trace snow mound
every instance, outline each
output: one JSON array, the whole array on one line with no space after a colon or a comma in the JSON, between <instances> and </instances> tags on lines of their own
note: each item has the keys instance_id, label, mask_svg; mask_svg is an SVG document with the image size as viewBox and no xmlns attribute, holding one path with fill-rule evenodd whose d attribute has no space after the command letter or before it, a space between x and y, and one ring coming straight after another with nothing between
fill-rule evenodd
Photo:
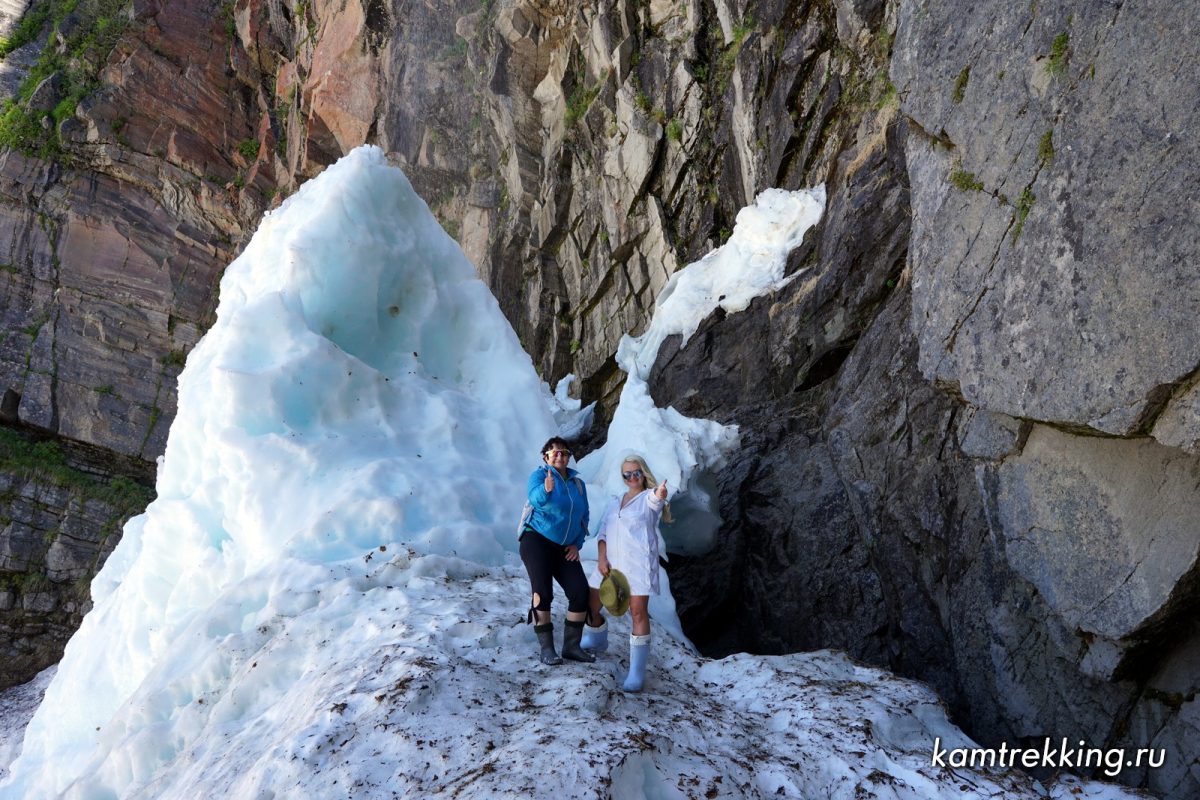
<instances>
[{"instance_id":1,"label":"snow mound","mask_svg":"<svg viewBox=\"0 0 1200 800\"><path fill-rule=\"evenodd\" d=\"M399 541L425 553L442 553L498 566L517 545L512 534L532 459L555 427L531 362L474 269L396 168L376 148L363 148L344 158L266 217L248 247L223 275L217 322L192 352L180 380L178 411L159 472L156 501L126 526L122 541L92 585L95 607L68 646L58 674L27 731L22 757L13 764L14 787L5 796L54 796L76 779L121 795L173 761L199 731L175 724L191 705L230 686L234 666L218 644L318 603L329 565ZM259 702L283 701L284 689L259 697Z\"/></svg>"}]
</instances>

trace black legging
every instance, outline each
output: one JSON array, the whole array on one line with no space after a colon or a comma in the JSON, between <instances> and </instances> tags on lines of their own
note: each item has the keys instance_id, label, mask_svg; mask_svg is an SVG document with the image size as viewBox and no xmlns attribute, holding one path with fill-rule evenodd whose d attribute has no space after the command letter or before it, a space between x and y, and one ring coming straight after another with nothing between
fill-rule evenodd
<instances>
[{"instance_id":1,"label":"black legging","mask_svg":"<svg viewBox=\"0 0 1200 800\"><path fill-rule=\"evenodd\" d=\"M550 611L553 591L551 580L556 580L568 597L568 612L586 612L588 608L589 586L580 561L567 561L564 546L551 541L528 526L520 537L520 554L529 575L532 592L538 596L538 602L532 607L539 611Z\"/></svg>"}]
</instances>

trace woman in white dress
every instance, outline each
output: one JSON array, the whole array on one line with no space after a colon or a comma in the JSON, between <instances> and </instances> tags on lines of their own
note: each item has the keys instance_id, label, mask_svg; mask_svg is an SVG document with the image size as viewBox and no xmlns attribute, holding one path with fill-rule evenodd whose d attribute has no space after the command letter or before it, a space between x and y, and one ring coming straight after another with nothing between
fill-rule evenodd
<instances>
[{"instance_id":1,"label":"woman in white dress","mask_svg":"<svg viewBox=\"0 0 1200 800\"><path fill-rule=\"evenodd\" d=\"M607 505L599 530L598 543L598 574L605 577L613 567L625 575L630 585L630 611L632 619L632 632L630 638L630 670L622 688L635 693L643 688L650 643L649 595L659 593L659 541L658 524L661 517L670 522L669 511L666 507L667 488L665 482L660 486L641 455L630 455L621 464L621 474L627 490L623 496L615 498ZM592 587L590 594L591 613L588 621L601 620L598 626L587 625L581 647L602 652L607 648L607 625L602 616L598 590Z\"/></svg>"}]
</instances>

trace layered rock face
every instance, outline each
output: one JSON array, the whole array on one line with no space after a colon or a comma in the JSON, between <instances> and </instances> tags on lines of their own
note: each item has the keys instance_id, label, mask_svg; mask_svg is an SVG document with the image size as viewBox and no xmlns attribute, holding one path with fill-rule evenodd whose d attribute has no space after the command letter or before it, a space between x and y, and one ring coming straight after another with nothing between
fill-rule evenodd
<instances>
[{"instance_id":1,"label":"layered rock face","mask_svg":"<svg viewBox=\"0 0 1200 800\"><path fill-rule=\"evenodd\" d=\"M1008 594L1018 587L1038 604L993 608L989 615L989 645L1022 655L984 661L996 678L996 733L1035 736L1054 720L1092 738L1163 747L1178 757L1147 777L1150 787L1179 798L1200 792L1194 757L1197 714L1194 612L1199 600L1200 544L1195 488L1200 472L1190 431L1196 424L1193 387L1200 351L1187 332L1196 302L1194 221L1188 209L1196 144L1185 132L1197 124L1195 14L1165 3L1134 13L1120 4L977 10L954 20L962 47L943 36L944 10L915 3L902 6L892 72L911 122L906 146L912 195L912 322L922 377L961 397L970 419L961 429L960 449L973 465L994 552Z\"/></svg>"},{"instance_id":2,"label":"layered rock face","mask_svg":"<svg viewBox=\"0 0 1200 800\"><path fill-rule=\"evenodd\" d=\"M112 475L161 454L183 357L210 322L219 274L264 210L351 147L370 141L387 150L473 260L547 380L573 371L605 420L622 382L612 356L623 333L640 331L670 273L725 240L737 211L765 187L828 185L829 209L788 266L800 277L739 315L711 317L683 350L668 341L650 380L658 404L740 425L743 446L716 480L724 523L711 554L673 559L672 580L689 633L712 653L837 647L934 684L967 730L986 742L1079 736L1095 746L1166 747L1167 765L1120 776L1182 799L1200 791L1195 756L1199 507L1193 498L1200 413L1189 319L1196 304L1190 196L1195 163L1195 24L1187 8L1064 3L960 8L912 0L583 2L563 0L335 0L307 3L136 0L115 48L97 66L97 85L58 123L54 80L21 98L21 107L51 123L63 145L54 157L8 150L0 158L0 242L6 243L0 371L8 421L129 458ZM0 566L14 586L73 585L51 567L53 542L93 511L50 497L37 535L0 534L25 560Z\"/></svg>"},{"instance_id":3,"label":"layered rock face","mask_svg":"<svg viewBox=\"0 0 1200 800\"><path fill-rule=\"evenodd\" d=\"M187 352L211 320L220 268L234 253L233 242L263 207L252 192L239 191L237 138L253 136L254 127L240 99L239 85L227 69L231 42L210 4L178 4L165 16L157 6L134 6L130 20L105 18L107 25L126 24L125 33L92 76L101 85L68 110L64 73L91 72L75 43L97 19L54 19L59 34L27 44L26 63L62 66L30 91L28 81L5 116L4 135L11 145L0 154L0 245L3 249L0 298L4 335L0 345L0 389L6 392L4 421L20 430L59 437L70 453L91 445L102 455L89 459L103 484L121 477L152 485L154 459L162 453L174 408L174 385ZM44 488L62 483L36 463L20 475L8 474L15 491L37 503L36 522L25 522L19 503L5 508L4 516L14 521L0 535L0 548L24 555L0 565L0 574L18 591L13 603L33 615L46 605L30 587L45 587L86 600L88 579L114 544L124 519L141 509L125 503L115 517L112 508L75 510L71 494ZM49 610L45 641L33 648L39 656L9 663L4 682L25 680L55 660L71 630ZM55 553L65 548L87 567L81 574L54 568ZM23 632L0 645L30 651ZM31 140L19 126L27 118L38 133ZM30 617L11 630L42 624ZM35 3L29 14L55 13ZM57 107L71 111L59 124Z\"/></svg>"},{"instance_id":4,"label":"layered rock face","mask_svg":"<svg viewBox=\"0 0 1200 800\"><path fill-rule=\"evenodd\" d=\"M0 685L7 687L27 681L29 677L60 658L65 643L90 607L89 582L117 543L123 521L146 506L150 495L148 470L131 459L123 459L104 449L73 443L62 444L48 437L33 438L9 431L0 431L0 561Z\"/></svg>"}]
</instances>

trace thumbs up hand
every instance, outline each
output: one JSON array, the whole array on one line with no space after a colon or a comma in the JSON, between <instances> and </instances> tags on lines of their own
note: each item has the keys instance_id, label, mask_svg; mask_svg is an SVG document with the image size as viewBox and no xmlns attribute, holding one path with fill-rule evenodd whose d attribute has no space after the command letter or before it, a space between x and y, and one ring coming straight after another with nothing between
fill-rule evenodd
<instances>
[{"instance_id":1,"label":"thumbs up hand","mask_svg":"<svg viewBox=\"0 0 1200 800\"><path fill-rule=\"evenodd\" d=\"M667 496L667 483L665 479L656 489L655 492L656 496L660 499L665 500Z\"/></svg>"},{"instance_id":2,"label":"thumbs up hand","mask_svg":"<svg viewBox=\"0 0 1200 800\"><path fill-rule=\"evenodd\" d=\"M544 490L548 493L552 491L555 484L553 476L554 470L552 469L547 469L544 484Z\"/></svg>"}]
</instances>

